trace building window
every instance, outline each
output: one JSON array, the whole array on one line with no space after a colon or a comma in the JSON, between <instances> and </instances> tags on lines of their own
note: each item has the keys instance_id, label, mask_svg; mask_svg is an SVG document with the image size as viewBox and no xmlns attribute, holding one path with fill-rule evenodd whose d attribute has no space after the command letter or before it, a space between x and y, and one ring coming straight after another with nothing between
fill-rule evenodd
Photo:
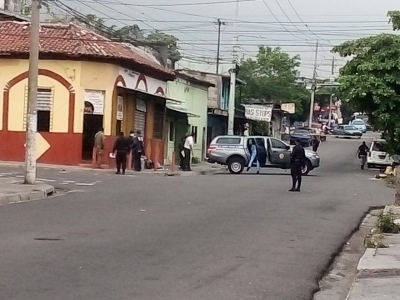
<instances>
[{"instance_id":1,"label":"building window","mask_svg":"<svg viewBox=\"0 0 400 300\"><path fill-rule=\"evenodd\" d=\"M198 132L198 127L196 126L192 126L192 131L191 131L193 138L195 144L197 144Z\"/></svg>"},{"instance_id":2,"label":"building window","mask_svg":"<svg viewBox=\"0 0 400 300\"><path fill-rule=\"evenodd\" d=\"M173 121L170 121L169 124L169 141L171 141L171 142L175 140L175 125Z\"/></svg>"},{"instance_id":3,"label":"building window","mask_svg":"<svg viewBox=\"0 0 400 300\"><path fill-rule=\"evenodd\" d=\"M153 138L156 139L160 139L161 141L163 134L163 130L164 114L156 112L154 116L154 121Z\"/></svg>"},{"instance_id":4,"label":"building window","mask_svg":"<svg viewBox=\"0 0 400 300\"><path fill-rule=\"evenodd\" d=\"M53 100L53 93L51 88L38 88L37 95L37 132L50 132L51 130L51 122L52 124L51 112Z\"/></svg>"},{"instance_id":5,"label":"building window","mask_svg":"<svg viewBox=\"0 0 400 300\"><path fill-rule=\"evenodd\" d=\"M50 111L44 111L38 110L37 113L37 132L50 132L50 120L51 116L50 115Z\"/></svg>"}]
</instances>

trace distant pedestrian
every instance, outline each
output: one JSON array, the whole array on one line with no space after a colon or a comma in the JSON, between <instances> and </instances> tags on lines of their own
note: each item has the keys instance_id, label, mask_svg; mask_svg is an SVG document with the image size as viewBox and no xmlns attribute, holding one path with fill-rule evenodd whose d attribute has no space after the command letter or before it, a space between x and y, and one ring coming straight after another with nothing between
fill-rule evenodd
<instances>
[{"instance_id":1,"label":"distant pedestrian","mask_svg":"<svg viewBox=\"0 0 400 300\"><path fill-rule=\"evenodd\" d=\"M301 145L301 140L299 139L298 138L295 142L296 145L293 148L291 155L291 160L290 164L292 181L292 188L288 191L293 192L300 192L302 181L302 169L305 165L305 151L304 149ZM297 183L297 188L296 186Z\"/></svg>"},{"instance_id":2,"label":"distant pedestrian","mask_svg":"<svg viewBox=\"0 0 400 300\"><path fill-rule=\"evenodd\" d=\"M104 152L105 142L104 129L102 128L100 128L98 132L96 134L94 138L94 145L96 154L96 158L95 159L97 168L101 168L103 162L103 158Z\"/></svg>"},{"instance_id":3,"label":"distant pedestrian","mask_svg":"<svg viewBox=\"0 0 400 300\"><path fill-rule=\"evenodd\" d=\"M259 174L260 170L260 163L258 149L256 143L254 139L249 139L249 144L248 146L250 154L251 155L247 169L248 172L251 168L254 162L256 162L257 170L257 174Z\"/></svg>"},{"instance_id":4,"label":"distant pedestrian","mask_svg":"<svg viewBox=\"0 0 400 300\"><path fill-rule=\"evenodd\" d=\"M184 169L185 159L184 146L186 139L187 138L189 134L187 132L184 137L181 140L181 142L179 146L179 156L180 160L179 169L182 170Z\"/></svg>"},{"instance_id":5,"label":"distant pedestrian","mask_svg":"<svg viewBox=\"0 0 400 300\"><path fill-rule=\"evenodd\" d=\"M136 130L136 135L133 139L133 143L132 150L133 160L134 170L138 172L140 172L142 169L141 157L145 155L144 152L144 146L142 134L140 130Z\"/></svg>"},{"instance_id":6,"label":"distant pedestrian","mask_svg":"<svg viewBox=\"0 0 400 300\"><path fill-rule=\"evenodd\" d=\"M129 152L129 143L128 139L124 137L124 133L120 131L119 136L115 142L113 149L116 158L116 162L117 170L116 174L121 174L121 167L122 169L122 174L125 175L127 160L127 156Z\"/></svg>"},{"instance_id":7,"label":"distant pedestrian","mask_svg":"<svg viewBox=\"0 0 400 300\"><path fill-rule=\"evenodd\" d=\"M134 169L133 159L133 155L132 151L133 147L133 143L135 135L134 131L130 131L129 137L128 138L129 150L129 154L128 154L130 157L130 166L127 167L132 169Z\"/></svg>"},{"instance_id":8,"label":"distant pedestrian","mask_svg":"<svg viewBox=\"0 0 400 300\"><path fill-rule=\"evenodd\" d=\"M361 170L364 170L366 161L367 159L367 154L370 150L366 144L364 140L361 145L359 147L357 151L356 156L360 159L361 165Z\"/></svg>"},{"instance_id":9,"label":"distant pedestrian","mask_svg":"<svg viewBox=\"0 0 400 300\"><path fill-rule=\"evenodd\" d=\"M318 152L317 151L320 145L320 141L317 136L314 135L312 139L312 148L314 152Z\"/></svg>"},{"instance_id":10,"label":"distant pedestrian","mask_svg":"<svg viewBox=\"0 0 400 300\"><path fill-rule=\"evenodd\" d=\"M187 136L185 140L184 147L184 156L183 171L191 171L191 165L190 167L191 159L191 154L193 153L194 139L194 133L191 133L193 134Z\"/></svg>"}]
</instances>

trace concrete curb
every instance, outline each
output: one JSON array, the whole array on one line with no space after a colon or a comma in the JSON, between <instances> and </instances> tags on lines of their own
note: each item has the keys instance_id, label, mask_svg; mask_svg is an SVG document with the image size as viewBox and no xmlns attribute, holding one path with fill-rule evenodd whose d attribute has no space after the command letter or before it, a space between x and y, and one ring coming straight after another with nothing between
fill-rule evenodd
<instances>
[{"instance_id":1,"label":"concrete curb","mask_svg":"<svg viewBox=\"0 0 400 300\"><path fill-rule=\"evenodd\" d=\"M18 203L33 201L44 199L54 194L55 190L56 189L52 186L47 184L38 184L31 187L34 188L30 191L27 191L0 195L0 205L4 205Z\"/></svg>"},{"instance_id":2,"label":"concrete curb","mask_svg":"<svg viewBox=\"0 0 400 300\"><path fill-rule=\"evenodd\" d=\"M384 243L390 246L387 248L367 248L358 263L356 276L353 284L347 296L346 300L352 300L363 299L367 300L386 299L398 299L398 286L400 283L400 259L398 256L400 249L400 234L382 234L384 237ZM395 209L397 207L391 206L386 206L383 211L386 213L391 209ZM397 216L399 211L399 208L397 208Z\"/></svg>"}]
</instances>

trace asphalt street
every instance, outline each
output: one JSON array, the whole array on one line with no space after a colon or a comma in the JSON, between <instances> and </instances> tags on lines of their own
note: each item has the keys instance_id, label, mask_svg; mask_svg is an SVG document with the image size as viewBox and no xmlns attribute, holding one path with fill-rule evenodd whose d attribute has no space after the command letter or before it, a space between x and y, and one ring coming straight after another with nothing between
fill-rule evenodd
<instances>
[{"instance_id":1,"label":"asphalt street","mask_svg":"<svg viewBox=\"0 0 400 300\"><path fill-rule=\"evenodd\" d=\"M333 255L357 226L360 220L370 207L393 203L393 190L386 188L382 182L369 180L375 173L369 170L361 171L355 156L360 140L346 140L331 138L319 150L323 165L304 180L302 193L288 193L291 183L289 173L281 170L264 170L259 176L253 173L240 175L220 174L208 176L173 177L151 176L119 176L106 172L61 172L57 170L39 170L39 177L64 187L72 193L40 201L0 206L0 299L54 300L85 299L191 300L310 299L318 287L317 281ZM21 170L0 167L1 176L19 176Z\"/></svg>"}]
</instances>

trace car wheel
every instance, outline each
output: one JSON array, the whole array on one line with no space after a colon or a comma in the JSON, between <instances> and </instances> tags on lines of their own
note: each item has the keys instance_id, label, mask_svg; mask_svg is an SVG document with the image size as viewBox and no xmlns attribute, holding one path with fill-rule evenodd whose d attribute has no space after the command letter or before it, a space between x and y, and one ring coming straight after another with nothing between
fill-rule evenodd
<instances>
[{"instance_id":1,"label":"car wheel","mask_svg":"<svg viewBox=\"0 0 400 300\"><path fill-rule=\"evenodd\" d=\"M311 163L308 161L306 161L305 165L302 169L302 174L303 176L307 176L311 170Z\"/></svg>"},{"instance_id":2,"label":"car wheel","mask_svg":"<svg viewBox=\"0 0 400 300\"><path fill-rule=\"evenodd\" d=\"M238 157L234 157L228 160L228 168L230 173L233 174L241 174L243 171L245 167L245 162L243 158Z\"/></svg>"}]
</instances>

